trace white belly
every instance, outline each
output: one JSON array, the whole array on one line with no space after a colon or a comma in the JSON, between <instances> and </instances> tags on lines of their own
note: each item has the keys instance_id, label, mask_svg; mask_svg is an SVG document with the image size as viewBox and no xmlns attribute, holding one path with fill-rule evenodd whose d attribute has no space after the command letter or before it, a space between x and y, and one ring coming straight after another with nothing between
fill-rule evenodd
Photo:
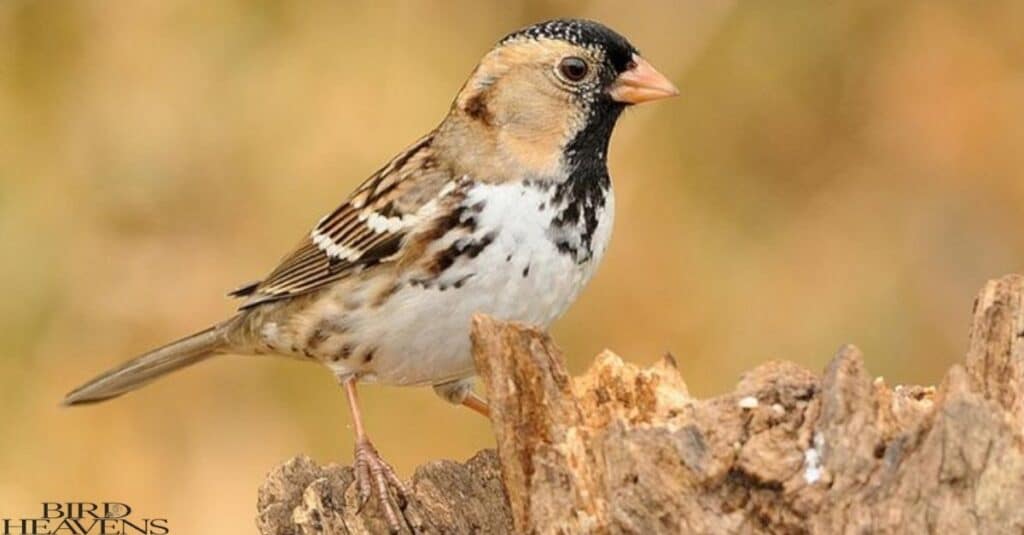
<instances>
[{"instance_id":1,"label":"white belly","mask_svg":"<svg viewBox=\"0 0 1024 535\"><path fill-rule=\"evenodd\" d=\"M566 310L592 276L607 246L612 225L614 201L610 190L592 239L590 258L580 262L571 255L558 250L550 235L552 218L557 216L559 207L550 206L549 192L529 186L507 184L476 186L469 194L467 205L482 200L486 203L479 215L475 237L495 232L494 240L474 258L461 258L443 273L437 284L425 286L407 283L385 303L358 320L360 342L373 344L377 349L373 362L358 371L366 381L405 385L436 384L470 376L475 373L470 348L469 328L472 315L481 311L500 319L519 321L546 328Z\"/></svg>"}]
</instances>

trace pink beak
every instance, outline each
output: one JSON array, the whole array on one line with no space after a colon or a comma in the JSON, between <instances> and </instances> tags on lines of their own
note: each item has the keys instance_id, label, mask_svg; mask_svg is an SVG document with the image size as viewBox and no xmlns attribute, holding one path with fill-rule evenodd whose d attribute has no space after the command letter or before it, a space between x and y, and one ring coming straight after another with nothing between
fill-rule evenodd
<instances>
[{"instance_id":1,"label":"pink beak","mask_svg":"<svg viewBox=\"0 0 1024 535\"><path fill-rule=\"evenodd\" d=\"M649 63L641 57L634 54L632 59L634 66L618 76L609 90L612 99L619 102L630 104L636 104L676 96L680 94L678 90L665 76L660 73Z\"/></svg>"}]
</instances>

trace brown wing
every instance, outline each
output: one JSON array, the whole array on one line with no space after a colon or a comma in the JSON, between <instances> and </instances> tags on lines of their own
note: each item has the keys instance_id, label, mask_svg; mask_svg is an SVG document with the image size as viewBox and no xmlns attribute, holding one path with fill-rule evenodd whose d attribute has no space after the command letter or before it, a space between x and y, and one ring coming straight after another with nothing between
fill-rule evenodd
<instances>
[{"instance_id":1,"label":"brown wing","mask_svg":"<svg viewBox=\"0 0 1024 535\"><path fill-rule=\"evenodd\" d=\"M364 182L342 205L321 220L307 237L262 281L243 286L230 295L248 298L240 308L248 308L258 304L303 294L322 288L357 271L378 263L392 261L400 255L403 239L417 224L422 216L421 209L434 198L442 195L445 184L451 182L451 174L438 167L431 148L432 135L428 135L413 145Z\"/></svg>"}]
</instances>

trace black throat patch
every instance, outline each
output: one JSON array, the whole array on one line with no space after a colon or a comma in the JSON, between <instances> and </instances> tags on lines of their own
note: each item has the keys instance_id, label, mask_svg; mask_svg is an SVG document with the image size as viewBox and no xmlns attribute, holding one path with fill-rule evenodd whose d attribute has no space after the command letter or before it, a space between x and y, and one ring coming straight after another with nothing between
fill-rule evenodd
<instances>
[{"instance_id":1,"label":"black throat patch","mask_svg":"<svg viewBox=\"0 0 1024 535\"><path fill-rule=\"evenodd\" d=\"M605 209L606 199L611 185L607 165L607 153L612 131L624 107L608 98L602 98L593 103L589 111L586 125L567 145L565 151L566 164L569 169L569 178L557 185L552 201L555 206L562 206L560 213L552 221L553 236L557 236L556 245L559 251L572 256L579 265L588 262L593 256L593 237L599 222L599 214ZM578 234L578 241L567 237ZM566 232L572 228L576 232Z\"/></svg>"}]
</instances>

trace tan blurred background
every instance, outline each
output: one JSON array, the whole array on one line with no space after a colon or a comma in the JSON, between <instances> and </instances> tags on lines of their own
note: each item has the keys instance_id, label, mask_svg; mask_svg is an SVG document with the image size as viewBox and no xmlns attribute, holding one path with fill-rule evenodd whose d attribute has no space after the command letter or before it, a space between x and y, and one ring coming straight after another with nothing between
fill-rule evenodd
<instances>
[{"instance_id":1,"label":"tan blurred background","mask_svg":"<svg viewBox=\"0 0 1024 535\"><path fill-rule=\"evenodd\" d=\"M553 16L585 16L603 21L632 39L684 91L681 98L627 112L613 140L611 167L618 194L617 228L607 260L587 292L553 332L578 372L604 346L640 363L672 350L694 392L708 396L729 389L743 370L767 359L784 357L819 371L838 345L853 341L865 350L870 370L892 382L934 383L963 352L972 297L985 279L1024 268L1024 1L635 2L419 2L350 4L333 0L290 2L238 0L0 0L0 417L6 438L0 452L0 516L36 514L42 500L128 501L142 516L167 516L173 533L252 533L257 485L276 463L303 451L322 461L350 459L351 436L343 397L326 370L296 362L232 357L201 365L113 403L71 410L56 408L64 392L107 366L230 314L234 305L223 292L265 273L315 221L390 156L436 124L476 60L507 31ZM440 402L429 390L365 388L367 421L381 451L404 473L432 458L465 458L492 441L486 421Z\"/></svg>"}]
</instances>

